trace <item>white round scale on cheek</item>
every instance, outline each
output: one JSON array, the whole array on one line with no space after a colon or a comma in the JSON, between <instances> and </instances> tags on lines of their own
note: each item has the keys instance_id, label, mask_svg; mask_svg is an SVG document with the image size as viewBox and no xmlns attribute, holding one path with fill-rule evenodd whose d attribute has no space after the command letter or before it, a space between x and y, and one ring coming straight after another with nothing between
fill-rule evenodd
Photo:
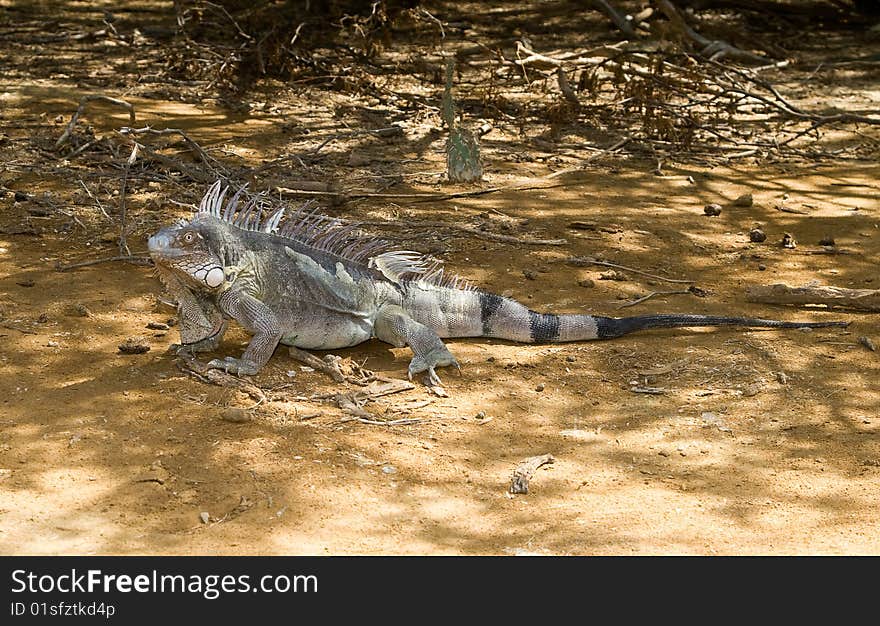
<instances>
[{"instance_id":1,"label":"white round scale on cheek","mask_svg":"<svg viewBox=\"0 0 880 626\"><path fill-rule=\"evenodd\" d=\"M214 267L209 271L207 273L203 280L210 287L216 287L220 286L223 282L225 278L222 268L218 267Z\"/></svg>"}]
</instances>

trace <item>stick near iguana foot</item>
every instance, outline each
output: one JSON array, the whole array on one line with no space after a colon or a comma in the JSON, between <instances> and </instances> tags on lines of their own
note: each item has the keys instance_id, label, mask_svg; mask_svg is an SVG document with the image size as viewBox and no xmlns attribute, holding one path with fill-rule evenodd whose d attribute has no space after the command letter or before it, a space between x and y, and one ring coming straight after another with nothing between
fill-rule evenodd
<instances>
[{"instance_id":1,"label":"stick near iguana foot","mask_svg":"<svg viewBox=\"0 0 880 626\"><path fill-rule=\"evenodd\" d=\"M313 355L305 351L289 345L288 351L291 358L328 375L333 379L333 381L338 383L346 381L346 377L342 372L336 362L332 365Z\"/></svg>"},{"instance_id":2,"label":"stick near iguana foot","mask_svg":"<svg viewBox=\"0 0 880 626\"><path fill-rule=\"evenodd\" d=\"M549 454L545 454L539 456L531 457L522 462L514 471L509 491L512 494L527 494L529 491L529 480L537 469L546 464L552 464L555 460L553 456Z\"/></svg>"},{"instance_id":3,"label":"stick near iguana foot","mask_svg":"<svg viewBox=\"0 0 880 626\"><path fill-rule=\"evenodd\" d=\"M262 389L249 382L220 370L211 368L190 354L179 354L175 364L183 372L203 382L241 390L255 400L265 402L268 398Z\"/></svg>"}]
</instances>

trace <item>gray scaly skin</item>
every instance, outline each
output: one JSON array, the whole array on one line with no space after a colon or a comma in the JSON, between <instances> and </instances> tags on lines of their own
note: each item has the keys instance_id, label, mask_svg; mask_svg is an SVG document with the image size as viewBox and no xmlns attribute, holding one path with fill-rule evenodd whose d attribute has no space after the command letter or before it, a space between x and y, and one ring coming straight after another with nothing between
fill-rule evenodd
<instances>
[{"instance_id":1,"label":"gray scaly skin","mask_svg":"<svg viewBox=\"0 0 880 626\"><path fill-rule=\"evenodd\" d=\"M440 266L414 252L380 252L359 240L356 232L330 219L313 214L281 224L282 209L263 221L257 197L239 210L238 201L244 190L224 204L225 191L218 182L208 191L193 219L163 229L149 239L149 251L169 292L178 299L182 350L209 351L216 349L231 319L238 322L253 335L241 358L214 359L207 365L237 374L255 374L267 363L279 343L307 349L334 349L353 346L375 337L397 347L409 346L414 355L408 369L409 378L426 371L431 385L441 383L434 369L443 366L461 367L441 339L454 337L490 337L526 343L585 341L618 337L641 329L729 325L736 326L787 328L847 326L847 322L790 322L749 318L675 314L614 318L579 314L563 315L538 313L509 298L469 288L459 288L457 280L444 279Z\"/></svg>"}]
</instances>

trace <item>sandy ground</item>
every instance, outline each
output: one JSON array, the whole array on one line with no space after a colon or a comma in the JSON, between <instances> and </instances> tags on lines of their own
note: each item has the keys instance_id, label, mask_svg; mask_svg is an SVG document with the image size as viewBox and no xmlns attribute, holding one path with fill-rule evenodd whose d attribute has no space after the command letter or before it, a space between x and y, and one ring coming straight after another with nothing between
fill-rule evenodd
<instances>
[{"instance_id":1,"label":"sandy ground","mask_svg":"<svg viewBox=\"0 0 880 626\"><path fill-rule=\"evenodd\" d=\"M415 205L401 199L365 198L327 211L361 219L435 220L453 225L483 223L492 233L565 240L561 247L491 241L453 230L389 231L405 247L442 254L449 268L485 289L514 296L535 310L620 316L659 312L730 314L791 320L847 320L848 329L648 331L608 342L536 346L481 339L448 341L464 370L441 372L448 397L439 397L422 385L366 405L377 421L412 419L405 425L364 424L312 395L347 390L319 372L309 372L280 349L254 382L265 388L283 386L287 399L260 404L233 390L200 383L179 371L167 350L177 333L145 327L174 317L150 268L115 262L59 273L54 264L116 255L119 178L89 180L89 164L46 157L85 88L70 77L44 75L3 81L3 141L8 154L0 175L0 295L0 554L532 554L565 555L694 554L880 554L876 501L880 495L880 394L877 355L856 341L864 335L880 343L877 315L749 304L744 297L746 286L779 282L875 289L880 235L876 160L663 166L663 177L652 174L657 163L637 159L597 162L584 171L545 179L571 162L548 153L524 161L503 150L504 129L487 136L485 186L546 186ZM185 129L212 151L251 163L321 141L288 131L327 119L354 98L299 92L247 115L232 115L222 106L127 93L144 124ZM335 142L328 160L349 173L336 181L366 188L404 162L413 174L389 190L404 193L442 191L443 137L410 118L400 138ZM186 211L203 186L179 187L133 175L129 189L132 251L145 250L145 237ZM404 378L410 351L372 342L334 353L390 378ZM691 280L704 294L659 294L635 306L620 307L650 292L680 290L682 285L623 270L625 280L604 280L605 267L567 265L570 256L594 256L659 277ZM550 453L556 461L537 470L527 496L507 493L513 471L525 458ZM128 123L124 111L107 107L88 119L98 135ZM227 336L217 355L239 355L248 337L239 329ZM145 354L122 355L117 346L131 336L142 336L151 349ZM251 421L233 424L220 418L226 407L250 408ZM829 235L843 254L825 254L818 242ZM747 232L761 224L768 241L751 244ZM784 193L801 214L776 211ZM755 205L736 208L733 199L751 192ZM702 214L710 201L724 207L718 218ZM795 250L779 245L786 231L799 241ZM572 221L594 222L594 230L571 229ZM79 180L93 191L109 215L105 217ZM633 392L633 387L661 388L659 396ZM16 202L13 189L32 196Z\"/></svg>"}]
</instances>

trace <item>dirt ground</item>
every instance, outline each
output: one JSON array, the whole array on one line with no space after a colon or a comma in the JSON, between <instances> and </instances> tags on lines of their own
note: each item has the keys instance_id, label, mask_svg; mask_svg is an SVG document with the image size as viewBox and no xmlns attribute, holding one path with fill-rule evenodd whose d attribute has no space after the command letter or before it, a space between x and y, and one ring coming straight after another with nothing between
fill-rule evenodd
<instances>
[{"instance_id":1,"label":"dirt ground","mask_svg":"<svg viewBox=\"0 0 880 626\"><path fill-rule=\"evenodd\" d=\"M483 140L484 186L508 188L487 195L411 203L405 194L473 190L441 183L445 164L437 111L422 107L402 116L361 95L286 84L248 95L248 111L215 97L196 98L201 86L150 81L148 69L162 51L158 43L123 46L112 38L71 40L68 34L100 27L102 6L113 7L120 33L147 19L174 28L170 4L70 2L55 24L38 28L33 10L2 0L3 26L21 28L20 38L0 37L0 147L0 508L0 554L465 554L618 555L641 554L880 554L880 395L877 354L858 342L860 336L880 343L877 314L747 303L744 294L749 285L779 283L878 288L880 144L871 129L827 131L826 146L855 148L837 159L746 159L723 162L664 162L658 176L656 159L606 155L573 172L547 177L593 156L581 137L556 137L552 149L510 124L497 124ZM286 154L302 154L338 134L311 162L274 171L270 186L292 187L295 180L323 180L346 190L389 194L321 205L332 215L368 220L439 221L451 227L384 229L401 246L441 255L450 269L485 289L513 296L535 310L620 316L660 312L729 314L790 320L846 320L847 330L653 330L602 343L522 345L487 339L449 340L463 372L441 371L447 398L421 385L365 405L378 424L363 423L313 395L350 390L278 351L254 383L283 390L282 399L259 404L237 391L198 382L178 369L168 349L177 332L146 327L174 317L150 268L116 261L59 273L55 265L118 255L121 159L52 150L81 97L90 92L124 98L137 110L138 125L182 129L219 159L251 167ZM126 191L131 251L143 252L148 235L188 211L207 185L133 167ZM880 102L877 65L818 73L796 90L808 104L834 97L834 106L864 111ZM333 353L390 378L404 378L410 352L374 341ZM82 118L97 139L129 123L123 109L96 103ZM527 496L507 493L513 471L526 458L549 453L556 459L535 472ZM531 245L484 238L453 227L472 224L515 238L565 239L564 245ZM608 267L566 264L571 256L593 256L649 274L623 270L624 280L606 280ZM641 295L687 288L658 278L690 279L702 292L658 295L623 309ZM227 336L217 355L240 355L248 336L238 328ZM117 346L136 335L152 348L144 354L122 354ZM400 126L401 136L344 135L348 130ZM237 424L220 418L228 407L247 408L253 419ZM64 39L22 43L21 37L65 32ZM768 238L751 244L748 232L760 224ZM751 192L755 204L735 207L733 199ZM859 55L880 50L880 43L860 42ZM799 242L793 250L779 245L786 231ZM721 204L721 216L703 215L707 203ZM437 106L442 87L421 90ZM588 231L568 227L573 221L593 223ZM836 255L818 244L833 236Z\"/></svg>"}]
</instances>

